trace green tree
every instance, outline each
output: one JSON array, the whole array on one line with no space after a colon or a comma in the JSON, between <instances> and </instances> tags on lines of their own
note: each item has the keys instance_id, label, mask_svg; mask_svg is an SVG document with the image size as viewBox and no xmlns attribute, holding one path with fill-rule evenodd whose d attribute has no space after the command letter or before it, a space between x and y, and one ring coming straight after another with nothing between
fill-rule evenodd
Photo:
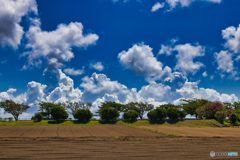
<instances>
[{"instance_id":1,"label":"green tree","mask_svg":"<svg viewBox=\"0 0 240 160\"><path fill-rule=\"evenodd\" d=\"M102 101L101 106L98 106L99 110L99 111L95 113L99 113L102 109L109 108L116 109L120 112L126 111L125 110L125 105L118 103L110 101L106 101L108 102L103 102Z\"/></svg>"},{"instance_id":2,"label":"green tree","mask_svg":"<svg viewBox=\"0 0 240 160\"><path fill-rule=\"evenodd\" d=\"M179 110L176 108L169 108L167 111L167 115L169 118L170 119L175 120L179 118L180 116Z\"/></svg>"},{"instance_id":3,"label":"green tree","mask_svg":"<svg viewBox=\"0 0 240 160\"><path fill-rule=\"evenodd\" d=\"M51 108L52 108L56 106L56 104L50 102L46 102L42 101L43 102L36 104L39 105L40 105L38 112L39 110L43 116L50 118L51 116Z\"/></svg>"},{"instance_id":4,"label":"green tree","mask_svg":"<svg viewBox=\"0 0 240 160\"><path fill-rule=\"evenodd\" d=\"M99 112L99 117L100 115L101 119L107 122L112 121L118 118L120 115L118 110L114 108L109 108L105 107L107 108L102 108Z\"/></svg>"},{"instance_id":5,"label":"green tree","mask_svg":"<svg viewBox=\"0 0 240 160\"><path fill-rule=\"evenodd\" d=\"M90 121L93 116L93 115L89 109L78 109L77 111L73 112L73 114L74 118L79 120L80 122L89 121Z\"/></svg>"},{"instance_id":6,"label":"green tree","mask_svg":"<svg viewBox=\"0 0 240 160\"><path fill-rule=\"evenodd\" d=\"M206 104L207 103L211 102L205 99L198 99L194 98L192 99L180 99L180 101L188 102L186 104L182 104L182 107L186 113L191 115L191 116L195 115L196 117L197 118L198 118L198 114L196 110L200 107Z\"/></svg>"},{"instance_id":7,"label":"green tree","mask_svg":"<svg viewBox=\"0 0 240 160\"><path fill-rule=\"evenodd\" d=\"M50 111L51 115L53 119L58 121L67 119L68 118L68 114L65 109L64 107L57 105L53 107L52 107Z\"/></svg>"},{"instance_id":8,"label":"green tree","mask_svg":"<svg viewBox=\"0 0 240 160\"><path fill-rule=\"evenodd\" d=\"M161 119L166 118L167 114L167 111L165 109L157 107L157 108L149 112L148 113L147 115L150 120L154 121L159 120L163 120Z\"/></svg>"},{"instance_id":9,"label":"green tree","mask_svg":"<svg viewBox=\"0 0 240 160\"><path fill-rule=\"evenodd\" d=\"M135 111L126 111L125 113L124 111L123 118L126 120L130 121L134 121L138 118L136 117L139 117L139 113Z\"/></svg>"},{"instance_id":10,"label":"green tree","mask_svg":"<svg viewBox=\"0 0 240 160\"><path fill-rule=\"evenodd\" d=\"M128 103L125 107L125 111L133 110L134 111L138 112L139 114L140 119L142 119L144 114L148 111L152 110L152 109L155 107L151 104L140 102L132 102Z\"/></svg>"},{"instance_id":11,"label":"green tree","mask_svg":"<svg viewBox=\"0 0 240 160\"><path fill-rule=\"evenodd\" d=\"M19 115L23 114L21 113L28 111L26 110L30 108L30 106L26 105L24 105L24 103L21 104L17 103L13 102L15 101L10 100L6 100L2 102L0 102L0 108L3 108L5 113L7 113L12 114L16 121L18 120Z\"/></svg>"},{"instance_id":12,"label":"green tree","mask_svg":"<svg viewBox=\"0 0 240 160\"><path fill-rule=\"evenodd\" d=\"M42 121L43 117L43 115L39 112L35 113L35 114L34 118L36 119L32 119L39 122Z\"/></svg>"},{"instance_id":13,"label":"green tree","mask_svg":"<svg viewBox=\"0 0 240 160\"><path fill-rule=\"evenodd\" d=\"M82 102L81 101L77 102L66 101L66 103L62 102L64 103L60 103L63 104L61 105L67 108L68 109L70 109L70 112L69 113L73 115L73 113L80 109L89 110L90 110L91 106L92 108L92 104L93 103L89 102L86 104L85 104Z\"/></svg>"}]
</instances>

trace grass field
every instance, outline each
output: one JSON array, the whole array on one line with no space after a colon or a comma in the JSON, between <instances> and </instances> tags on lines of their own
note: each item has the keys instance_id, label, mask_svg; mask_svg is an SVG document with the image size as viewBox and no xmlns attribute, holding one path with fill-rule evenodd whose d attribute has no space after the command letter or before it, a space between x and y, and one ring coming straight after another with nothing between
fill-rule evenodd
<instances>
[{"instance_id":1,"label":"grass field","mask_svg":"<svg viewBox=\"0 0 240 160\"><path fill-rule=\"evenodd\" d=\"M147 120L140 120L133 122L125 122L121 120L112 123L110 124L121 125L127 125L132 127L141 126L152 126L156 125L160 126L179 127L213 127L213 124L211 123L221 124L215 120L193 120L175 121L166 121L152 122L152 123ZM103 122L99 121L90 121L85 123L81 123L77 121L66 121L60 122L44 120L40 122L26 121L20 121L4 122L0 122L0 126L3 125L107 125Z\"/></svg>"}]
</instances>

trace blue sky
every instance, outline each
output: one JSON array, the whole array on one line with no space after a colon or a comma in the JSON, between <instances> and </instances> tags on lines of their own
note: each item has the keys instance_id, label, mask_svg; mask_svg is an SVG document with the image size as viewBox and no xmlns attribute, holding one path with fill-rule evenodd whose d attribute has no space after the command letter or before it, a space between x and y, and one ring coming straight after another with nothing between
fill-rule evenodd
<instances>
[{"instance_id":1,"label":"blue sky","mask_svg":"<svg viewBox=\"0 0 240 160\"><path fill-rule=\"evenodd\" d=\"M60 0L25 0L10 1L0 0L1 7L0 14L0 100L12 99L17 102L28 104L31 108L19 118L29 118L39 109L35 104L42 101L58 102L75 101L93 102L92 112L95 112L102 101L115 101L124 104L133 101L141 101L153 104L157 107L161 104L168 103L180 104L179 98L203 98L213 101L233 102L239 100L240 96L239 74L240 48L240 23L239 12L240 1L236 0L111 0L100 0L84 1L74 0L70 1ZM0 117L11 116L0 110Z\"/></svg>"}]
</instances>

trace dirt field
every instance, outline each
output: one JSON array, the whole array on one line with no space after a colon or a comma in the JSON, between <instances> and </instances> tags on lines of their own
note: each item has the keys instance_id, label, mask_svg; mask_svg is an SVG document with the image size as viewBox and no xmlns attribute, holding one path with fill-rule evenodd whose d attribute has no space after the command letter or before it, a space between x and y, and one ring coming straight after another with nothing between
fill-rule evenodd
<instances>
[{"instance_id":1,"label":"dirt field","mask_svg":"<svg viewBox=\"0 0 240 160\"><path fill-rule=\"evenodd\" d=\"M147 129L162 131L163 133L178 134L181 136L187 136L185 135L192 137L230 137L228 138L233 137L240 138L240 128L221 128L215 127L211 128L195 127L175 127L157 126L138 126L138 128L149 128Z\"/></svg>"},{"instance_id":2,"label":"dirt field","mask_svg":"<svg viewBox=\"0 0 240 160\"><path fill-rule=\"evenodd\" d=\"M53 125L49 126L0 126L0 159L86 159L90 160L95 159L145 159L170 159L174 160L181 159L239 159L239 157L210 157L210 151L221 152L236 152L240 153L240 147L239 143L240 137L231 138L227 137L214 138L208 136L204 137L196 136L199 138L191 137L186 137L185 131L187 132L186 128L183 128L184 132L180 133L185 135L181 137L169 136L162 134L131 127L120 125L103 125L89 126L85 125L65 126L56 126ZM164 130L170 133L177 133L176 127L158 127L159 131ZM201 129L203 129L202 133L210 129L210 133L211 135L216 134L211 129L215 129L216 133L218 128L196 128L200 134ZM233 130L229 129L229 135L237 136L237 134L230 134ZM188 135L194 135L196 132L189 132ZM234 128L237 132L240 129ZM223 130L225 135L227 131ZM150 126L144 126L145 128Z\"/></svg>"}]
</instances>

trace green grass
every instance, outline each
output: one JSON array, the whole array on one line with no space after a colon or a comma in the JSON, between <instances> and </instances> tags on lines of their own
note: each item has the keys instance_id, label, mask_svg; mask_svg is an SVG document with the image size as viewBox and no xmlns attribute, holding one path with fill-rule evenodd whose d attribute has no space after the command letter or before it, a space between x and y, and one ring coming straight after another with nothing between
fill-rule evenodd
<instances>
[{"instance_id":1,"label":"green grass","mask_svg":"<svg viewBox=\"0 0 240 160\"><path fill-rule=\"evenodd\" d=\"M96 121L91 121L83 123L76 121L64 121L60 122L44 120L40 122L27 121L23 121L1 122L0 120L0 126L3 125L106 125L110 124L121 125L126 125L131 127L144 126L159 126L178 127L210 127L212 126L211 122L215 123L220 124L218 121L214 120L190 120L171 122L173 121L163 121L156 123L150 122L147 120L140 120L133 122L116 121L116 122L107 123ZM226 124L230 125L230 121L227 121L223 123Z\"/></svg>"}]
</instances>

